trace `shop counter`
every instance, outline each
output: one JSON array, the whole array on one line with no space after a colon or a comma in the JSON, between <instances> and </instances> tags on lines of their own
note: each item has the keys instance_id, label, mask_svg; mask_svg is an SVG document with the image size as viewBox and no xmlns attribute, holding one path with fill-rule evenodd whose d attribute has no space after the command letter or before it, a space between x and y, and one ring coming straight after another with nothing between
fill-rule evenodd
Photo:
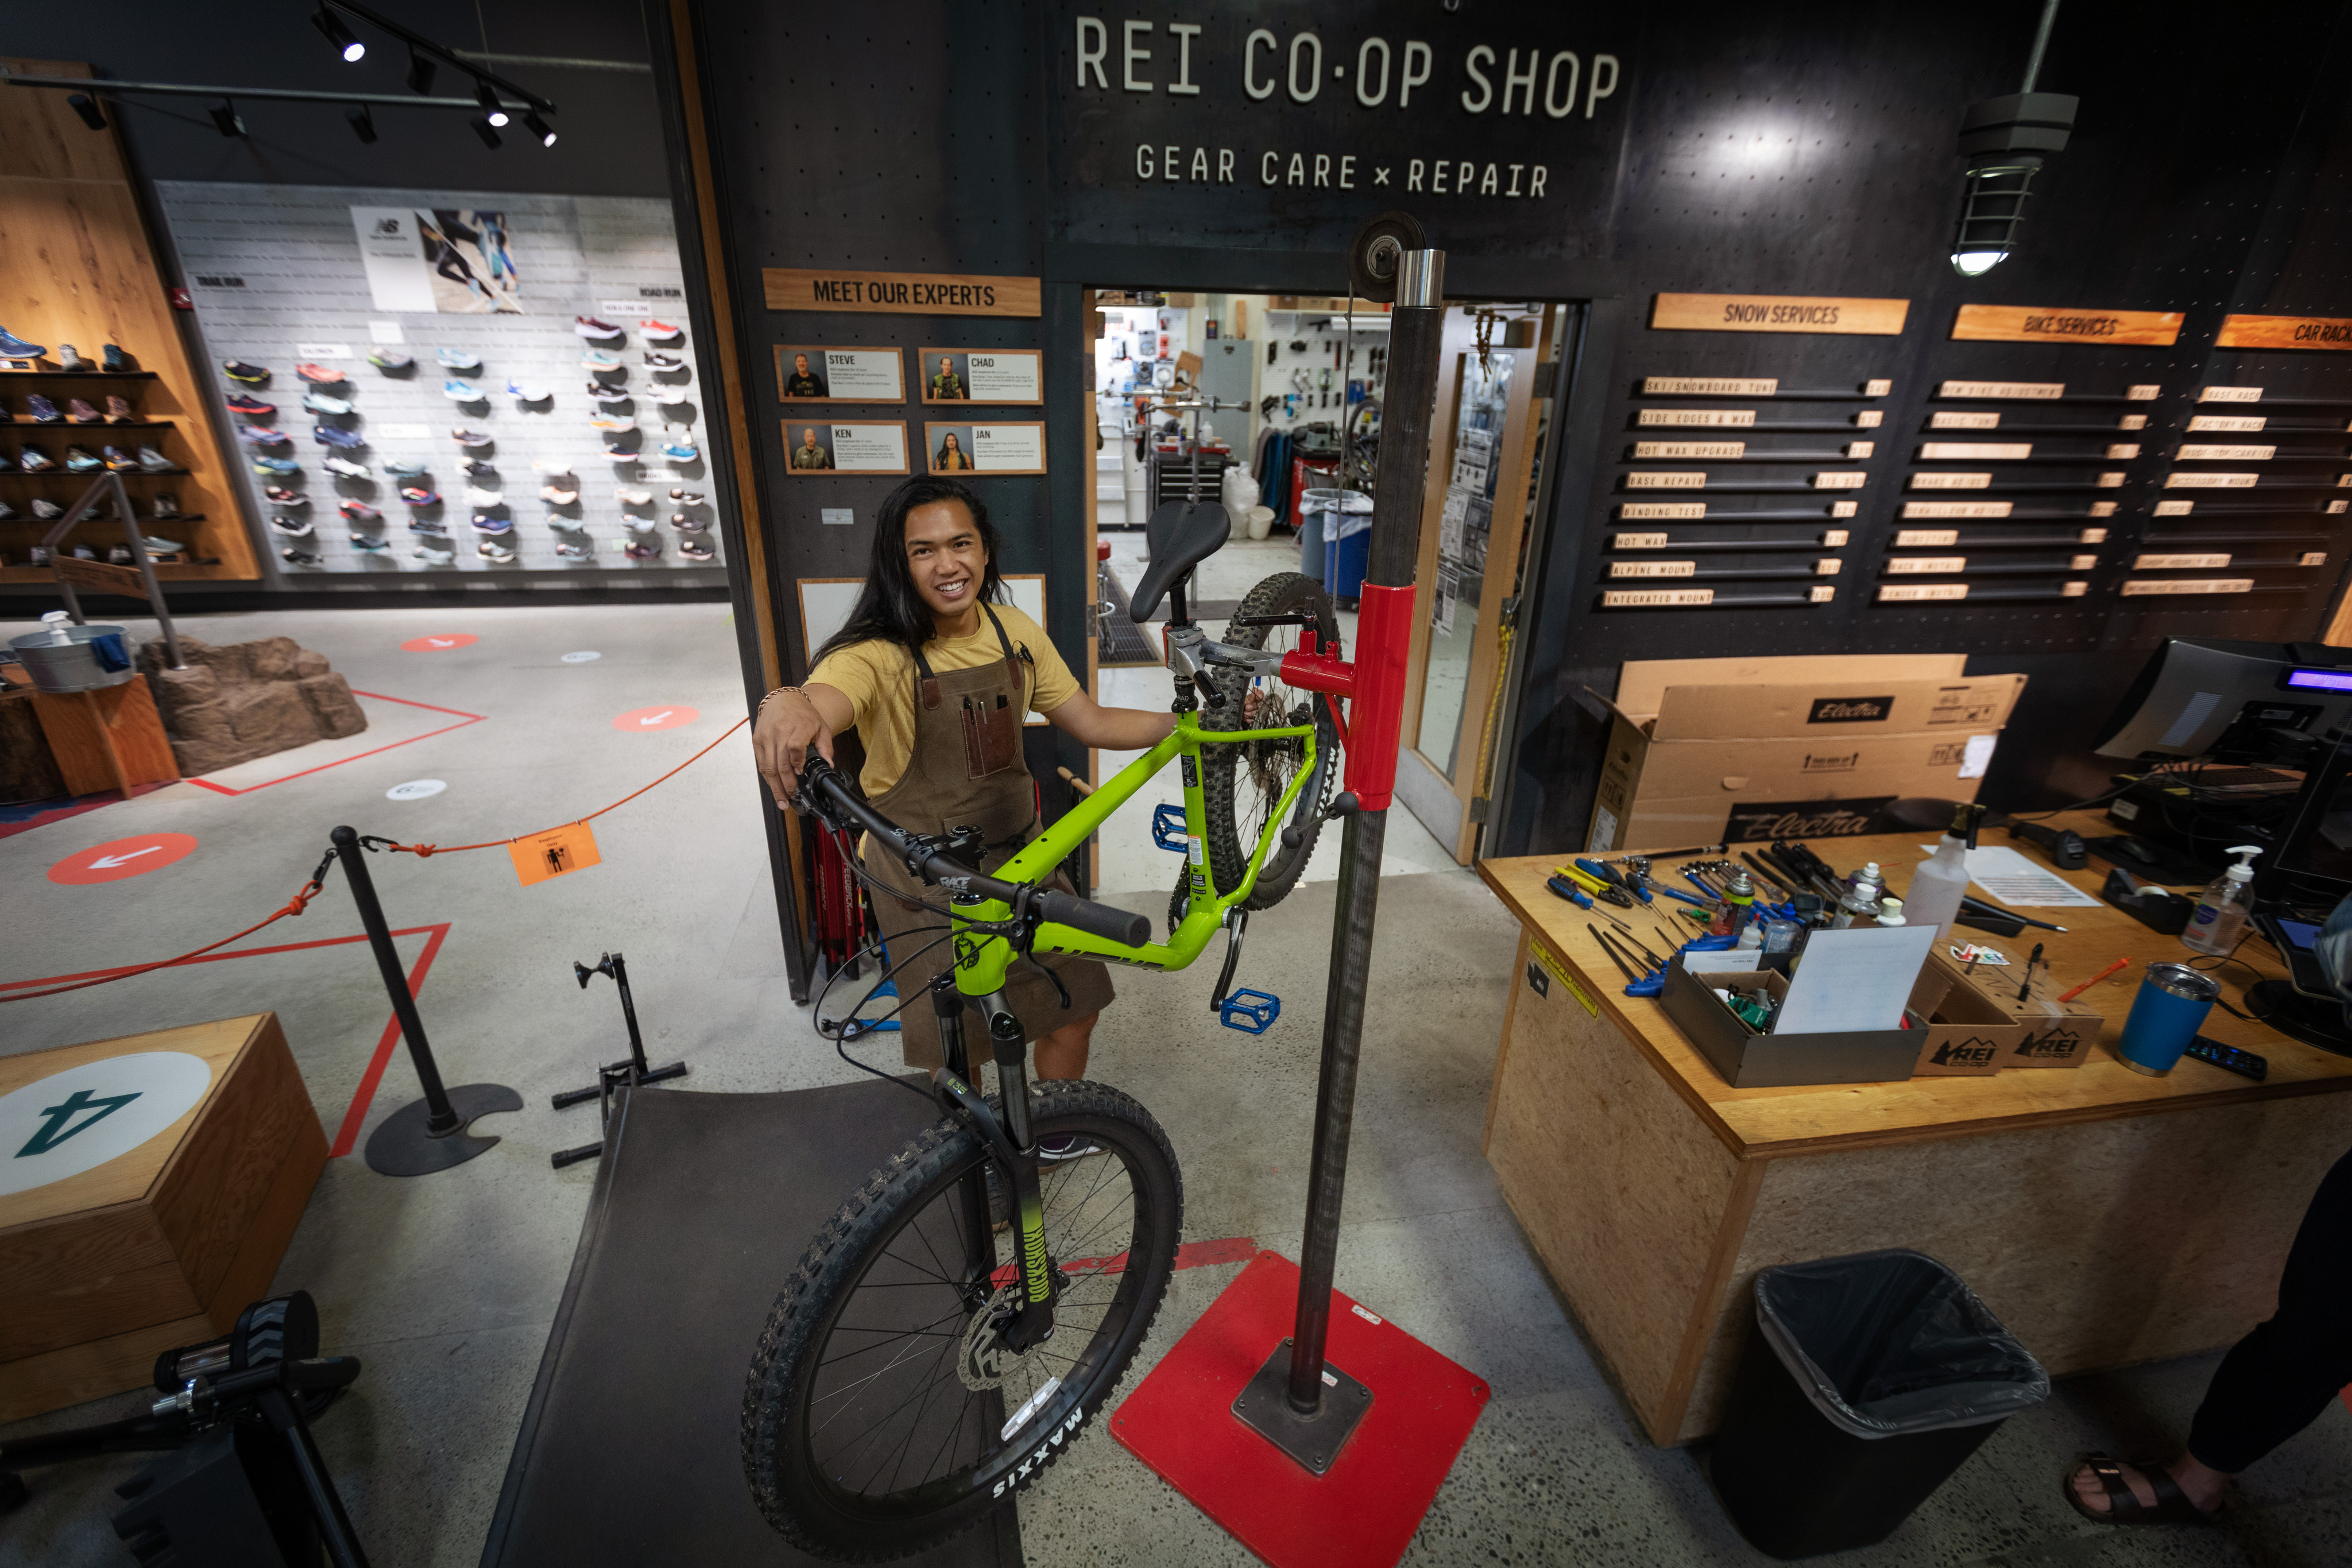
<instances>
[{"instance_id":1,"label":"shop counter","mask_svg":"<svg viewBox=\"0 0 2352 1568\"><path fill-rule=\"evenodd\" d=\"M2113 1051L2147 962L2195 956L2109 905L2020 911L2070 928L2004 939L1958 927L1953 940L1984 939L2021 961L2040 938L2055 985L2068 988L2122 956L2132 963L2084 995L2105 1020L2084 1064L1880 1083L1733 1090L1650 998L1634 998L1588 924L1607 925L1544 887L1560 857L1486 860L1477 871L1522 923L1483 1142L1506 1198L1652 1439L1674 1445L1713 1431L1747 1333L1752 1280L1762 1267L1880 1248L1916 1247L1956 1270L2055 1376L2225 1347L2273 1311L2278 1274L2306 1202L2326 1169L2352 1145L2352 1062L2214 1009L2202 1032L2269 1059L2262 1084L2189 1058L2162 1079L2125 1069ZM1875 859L1900 895L1933 831L1814 843L1841 872ZM2226 1000L2242 1008L2245 987L2284 971L2258 937L2216 972ZM1673 929L1664 902L1622 915L1654 950L1652 922ZM2056 873L2095 895L2106 869L2095 859L2084 872ZM2058 823L2104 831L2087 813Z\"/></svg>"}]
</instances>

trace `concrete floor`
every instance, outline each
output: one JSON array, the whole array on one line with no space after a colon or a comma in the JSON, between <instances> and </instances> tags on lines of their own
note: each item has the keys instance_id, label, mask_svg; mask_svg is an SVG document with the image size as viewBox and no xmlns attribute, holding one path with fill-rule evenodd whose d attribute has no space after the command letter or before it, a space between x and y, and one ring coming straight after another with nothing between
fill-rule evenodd
<instances>
[{"instance_id":1,"label":"concrete floor","mask_svg":"<svg viewBox=\"0 0 2352 1568\"><path fill-rule=\"evenodd\" d=\"M361 1354L368 1372L320 1435L373 1561L389 1565L475 1563L583 1218L593 1166L550 1171L546 1154L585 1138L593 1112L551 1113L543 1099L615 1052L619 1024L608 988L579 992L569 962L625 949L656 1059L687 1058L693 1075L669 1092L799 1089L850 1076L790 1000L774 929L747 742L739 736L674 781L596 823L603 866L524 891L496 851L451 858L377 857L377 878L394 926L448 924L421 1007L452 1082L495 1080L523 1091L527 1110L483 1124L506 1141L471 1165L411 1182L374 1176L357 1157L331 1160L276 1282L319 1297L330 1348ZM217 643L282 632L327 654L358 689L486 716L484 721L234 798L184 785L0 841L10 932L0 982L170 956L282 904L339 821L413 841L503 837L593 810L686 758L741 711L724 606L642 608L343 612L190 619L189 631ZM1406 1558L1408 1563L1748 1563L1766 1561L1738 1540L1708 1492L1700 1452L1655 1449L1639 1434L1527 1249L1477 1148L1513 932L1500 908L1401 812L1393 813L1339 1285L1489 1381L1494 1396ZM2041 1411L2012 1420L1884 1546L1827 1562L1897 1565L2325 1564L2352 1561L2352 1417L2336 1409L2248 1476L2227 1530L2107 1531L2079 1520L2056 1495L2060 1469L2079 1449L2168 1450L2199 1399L2211 1356L2067 1382ZM1314 880L1253 922L1241 981L1284 997L1284 1019L1262 1039L1219 1029L1205 1010L1208 974L1121 975L1091 1074L1133 1092L1168 1127L1186 1175L1188 1240L1244 1237L1297 1256L1334 884ZM345 946L212 964L0 1009L0 1049L12 1052L267 1009L278 1009L332 1137L387 1014L363 948ZM1095 1428L1021 1505L1034 1564L1246 1564L1250 1555ZM130 1458L35 1474L33 1503L0 1523L0 1568L126 1562L106 1522ZM50 883L45 868L88 845L157 829L195 834L198 852L152 875L82 888ZM1238 1270L1230 1265L1181 1272L1138 1369L1150 1365ZM1167 883L1150 851L1122 838L1107 855L1118 902L1158 914ZM347 936L359 927L341 885L262 942ZM615 715L684 703L701 716L678 729L616 732ZM0 1431L0 1437L123 1414L121 1396ZM418 1092L404 1061L394 1061L367 1124ZM481 641L448 653L402 653L406 638L457 631ZM381 739L415 731L399 706L369 698ZM383 791L411 779L445 779L443 794L403 803Z\"/></svg>"}]
</instances>

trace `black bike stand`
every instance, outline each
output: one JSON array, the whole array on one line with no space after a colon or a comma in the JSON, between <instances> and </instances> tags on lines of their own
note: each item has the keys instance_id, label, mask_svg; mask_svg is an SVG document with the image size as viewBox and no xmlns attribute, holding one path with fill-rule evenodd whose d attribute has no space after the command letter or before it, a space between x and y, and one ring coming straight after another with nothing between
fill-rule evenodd
<instances>
[{"instance_id":1,"label":"black bike stand","mask_svg":"<svg viewBox=\"0 0 2352 1568\"><path fill-rule=\"evenodd\" d=\"M471 1134L470 1123L482 1115L522 1110L522 1097L511 1088L495 1084L469 1084L448 1090L444 1086L373 883L359 834L347 825L332 829L330 838L350 881L354 899L425 1098L388 1116L369 1137L363 1155L368 1166L380 1174L404 1176L429 1174L465 1163L494 1146L499 1139Z\"/></svg>"},{"instance_id":2,"label":"black bike stand","mask_svg":"<svg viewBox=\"0 0 2352 1568\"><path fill-rule=\"evenodd\" d=\"M688 1070L682 1061L654 1069L647 1062L622 954L605 953L594 967L575 962L572 968L583 990L595 974L609 975L615 982L625 1023L630 1053L626 1059L599 1067L597 1082L590 1087L560 1092L550 1097L553 1108L560 1110L594 1099L600 1103L600 1126L609 1125L614 1099L620 1091L685 1076ZM557 1169L602 1155L605 1141L601 1137L595 1142L555 1152L550 1156L552 1166Z\"/></svg>"}]
</instances>

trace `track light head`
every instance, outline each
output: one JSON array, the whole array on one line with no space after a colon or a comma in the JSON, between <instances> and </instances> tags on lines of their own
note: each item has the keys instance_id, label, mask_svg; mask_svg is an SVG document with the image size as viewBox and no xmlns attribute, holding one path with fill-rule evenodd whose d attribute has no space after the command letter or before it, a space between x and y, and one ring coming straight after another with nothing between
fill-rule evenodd
<instances>
[{"instance_id":1,"label":"track light head","mask_svg":"<svg viewBox=\"0 0 2352 1568\"><path fill-rule=\"evenodd\" d=\"M436 72L436 63L429 57L419 54L412 48L405 78L406 84L413 91L421 95L429 93Z\"/></svg>"},{"instance_id":2,"label":"track light head","mask_svg":"<svg viewBox=\"0 0 2352 1568\"><path fill-rule=\"evenodd\" d=\"M556 141L558 132L534 110L526 111L523 120L526 129L540 141L542 147L551 147Z\"/></svg>"},{"instance_id":3,"label":"track light head","mask_svg":"<svg viewBox=\"0 0 2352 1568\"><path fill-rule=\"evenodd\" d=\"M505 127L509 121L509 116L500 101L497 90L488 82L478 78L476 97L485 112L484 118L490 127Z\"/></svg>"},{"instance_id":4,"label":"track light head","mask_svg":"<svg viewBox=\"0 0 2352 1568\"><path fill-rule=\"evenodd\" d=\"M488 148L495 150L502 146L502 141L490 117L485 116L469 120L471 127Z\"/></svg>"},{"instance_id":5,"label":"track light head","mask_svg":"<svg viewBox=\"0 0 2352 1568\"><path fill-rule=\"evenodd\" d=\"M357 138L362 144L374 144L378 140L378 134L369 106L360 105L348 110L345 116Z\"/></svg>"},{"instance_id":6,"label":"track light head","mask_svg":"<svg viewBox=\"0 0 2352 1568\"><path fill-rule=\"evenodd\" d=\"M337 49L343 60L349 63L356 63L365 56L366 47L338 16L322 3L314 13L312 19L314 25Z\"/></svg>"},{"instance_id":7,"label":"track light head","mask_svg":"<svg viewBox=\"0 0 2352 1568\"><path fill-rule=\"evenodd\" d=\"M1961 211L1949 252L1951 265L1960 277L1973 278L1988 273L2015 251L2036 174L2067 145L2079 101L2075 96L2027 91L1975 104L1966 112L1958 149L1967 159Z\"/></svg>"},{"instance_id":8,"label":"track light head","mask_svg":"<svg viewBox=\"0 0 2352 1568\"><path fill-rule=\"evenodd\" d=\"M210 117L221 135L229 138L237 138L246 135L246 128L232 101L225 99L222 103L209 110Z\"/></svg>"},{"instance_id":9,"label":"track light head","mask_svg":"<svg viewBox=\"0 0 2352 1568\"><path fill-rule=\"evenodd\" d=\"M90 130L99 131L106 129L109 123L95 99L90 94L74 93L68 96L68 105Z\"/></svg>"}]
</instances>

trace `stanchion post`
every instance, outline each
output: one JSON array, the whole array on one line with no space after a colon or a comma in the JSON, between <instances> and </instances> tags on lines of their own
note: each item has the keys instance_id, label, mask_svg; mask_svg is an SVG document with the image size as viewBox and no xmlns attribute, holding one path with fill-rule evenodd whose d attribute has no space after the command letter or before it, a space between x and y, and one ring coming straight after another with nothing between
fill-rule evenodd
<instances>
[{"instance_id":1,"label":"stanchion post","mask_svg":"<svg viewBox=\"0 0 2352 1568\"><path fill-rule=\"evenodd\" d=\"M350 826L338 826L329 835L345 873L425 1097L389 1116L370 1137L365 1153L368 1165L381 1174L398 1176L424 1175L466 1162L495 1145L499 1138L472 1135L467 1129L473 1119L488 1113L521 1110L521 1097L512 1089L494 1084L464 1085L453 1091L444 1085L373 882L360 836Z\"/></svg>"}]
</instances>

